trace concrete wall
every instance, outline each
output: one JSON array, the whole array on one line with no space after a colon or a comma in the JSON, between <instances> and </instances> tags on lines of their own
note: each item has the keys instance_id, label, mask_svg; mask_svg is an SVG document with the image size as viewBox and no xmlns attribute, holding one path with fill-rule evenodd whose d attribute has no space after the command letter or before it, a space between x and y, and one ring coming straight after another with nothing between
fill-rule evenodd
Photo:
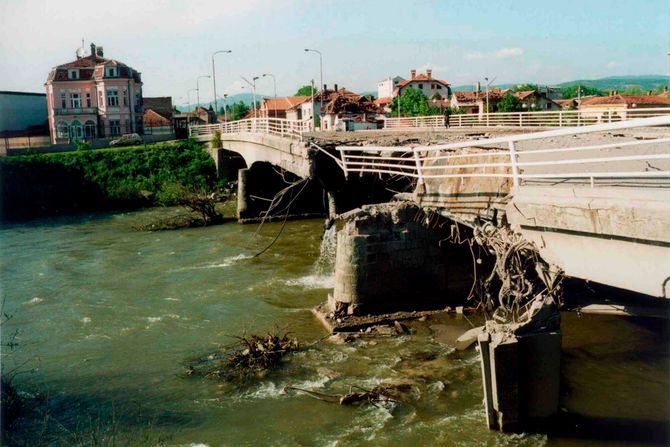
<instances>
[{"instance_id":1,"label":"concrete wall","mask_svg":"<svg viewBox=\"0 0 670 447\"><path fill-rule=\"evenodd\" d=\"M47 103L45 94L16 92L0 92L0 132L7 131L22 131L26 130L31 126L38 126L47 123Z\"/></svg>"},{"instance_id":2,"label":"concrete wall","mask_svg":"<svg viewBox=\"0 0 670 447\"><path fill-rule=\"evenodd\" d=\"M366 206L354 213L338 233L335 271L336 279L332 306L345 305L350 313L359 314L407 309L414 310L433 307L433 303L443 303L446 298L447 276L445 253L440 247L439 241L444 235L436 229L429 229L425 224L425 216L416 205L405 203L399 206L387 204Z\"/></svg>"},{"instance_id":3,"label":"concrete wall","mask_svg":"<svg viewBox=\"0 0 670 447\"><path fill-rule=\"evenodd\" d=\"M568 276L585 279L658 297L670 297L670 206L667 189L663 187L630 188L620 187L540 187L524 186L515 190L513 200L507 207L508 219L513 228L535 243L544 259L562 268Z\"/></svg>"}]
</instances>

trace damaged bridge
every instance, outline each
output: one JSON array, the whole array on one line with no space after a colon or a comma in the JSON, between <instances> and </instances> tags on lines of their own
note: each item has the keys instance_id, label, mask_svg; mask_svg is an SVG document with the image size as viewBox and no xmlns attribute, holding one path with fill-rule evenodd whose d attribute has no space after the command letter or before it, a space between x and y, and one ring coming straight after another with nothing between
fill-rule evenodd
<instances>
[{"instance_id":1,"label":"damaged bridge","mask_svg":"<svg viewBox=\"0 0 670 447\"><path fill-rule=\"evenodd\" d=\"M359 175L402 176L414 179L416 185L413 194L404 196L425 209L431 209L452 220L470 226L483 221L508 223L511 228L536 245L542 257L548 262L561 268L567 276L588 280L656 297L670 298L670 140L667 127L670 117L666 116L599 125L506 136L451 144L401 147L338 146L346 176Z\"/></svg>"}]
</instances>

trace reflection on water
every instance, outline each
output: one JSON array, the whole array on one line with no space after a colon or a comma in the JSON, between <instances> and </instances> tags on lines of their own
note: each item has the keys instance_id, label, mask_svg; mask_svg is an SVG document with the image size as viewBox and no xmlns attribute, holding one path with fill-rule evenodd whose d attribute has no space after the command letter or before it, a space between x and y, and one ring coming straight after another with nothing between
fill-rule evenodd
<instances>
[{"instance_id":1,"label":"reflection on water","mask_svg":"<svg viewBox=\"0 0 670 447\"><path fill-rule=\"evenodd\" d=\"M503 435L485 430L477 352L454 352L453 336L471 327L465 320L446 316L412 324L413 335L398 338L364 339L343 346L322 342L289 357L283 367L250 386L239 388L184 375L187 359L209 352L239 333L287 330L308 343L326 335L309 310L324 300L333 283L334 229L326 233L322 244L322 221L289 222L281 238L270 251L255 259L250 256L273 240L278 224L270 224L253 240L254 226L232 225L157 233L136 232L131 227L161 210L72 220L44 221L0 230L2 249L1 270L5 309L13 318L1 327L3 338L19 329L15 351L3 350L3 370L26 363L15 381L18 388L47 399L33 402L58 417L58 423L71 430L91 415L115 421L119 431L133 437L148 425L176 445L195 443L218 445L612 445L607 427L619 422L629 429L628 441L654 442L654 438L635 433L662 429L669 417L667 326L623 318L565 315L564 320L563 404L567 411L549 434ZM409 383L412 390L398 406L343 407L283 389L288 385L340 395L358 387L369 389L381 383ZM43 418L31 424L25 419L21 433L39 437ZM589 431L591 426L607 433L600 436Z\"/></svg>"}]
</instances>

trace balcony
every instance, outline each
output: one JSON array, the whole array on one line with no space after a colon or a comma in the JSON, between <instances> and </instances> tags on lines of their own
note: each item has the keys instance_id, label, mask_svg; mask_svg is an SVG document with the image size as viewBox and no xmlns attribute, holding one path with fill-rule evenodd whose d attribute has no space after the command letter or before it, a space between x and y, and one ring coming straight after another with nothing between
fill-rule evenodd
<instances>
[{"instance_id":1,"label":"balcony","mask_svg":"<svg viewBox=\"0 0 670 447\"><path fill-rule=\"evenodd\" d=\"M87 107L85 108L69 108L65 109L59 108L54 109L54 115L72 115L97 114L99 108L95 107Z\"/></svg>"}]
</instances>

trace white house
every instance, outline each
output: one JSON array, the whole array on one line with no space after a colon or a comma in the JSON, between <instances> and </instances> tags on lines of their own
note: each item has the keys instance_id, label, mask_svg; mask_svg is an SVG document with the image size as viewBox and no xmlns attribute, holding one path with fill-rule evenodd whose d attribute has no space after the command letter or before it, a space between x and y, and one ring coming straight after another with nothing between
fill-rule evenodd
<instances>
[{"instance_id":1,"label":"white house","mask_svg":"<svg viewBox=\"0 0 670 447\"><path fill-rule=\"evenodd\" d=\"M397 87L400 82L405 81L405 79L399 76L393 77L394 78L389 77L377 83L377 87L378 93L377 98L389 98L393 96L393 92Z\"/></svg>"}]
</instances>

